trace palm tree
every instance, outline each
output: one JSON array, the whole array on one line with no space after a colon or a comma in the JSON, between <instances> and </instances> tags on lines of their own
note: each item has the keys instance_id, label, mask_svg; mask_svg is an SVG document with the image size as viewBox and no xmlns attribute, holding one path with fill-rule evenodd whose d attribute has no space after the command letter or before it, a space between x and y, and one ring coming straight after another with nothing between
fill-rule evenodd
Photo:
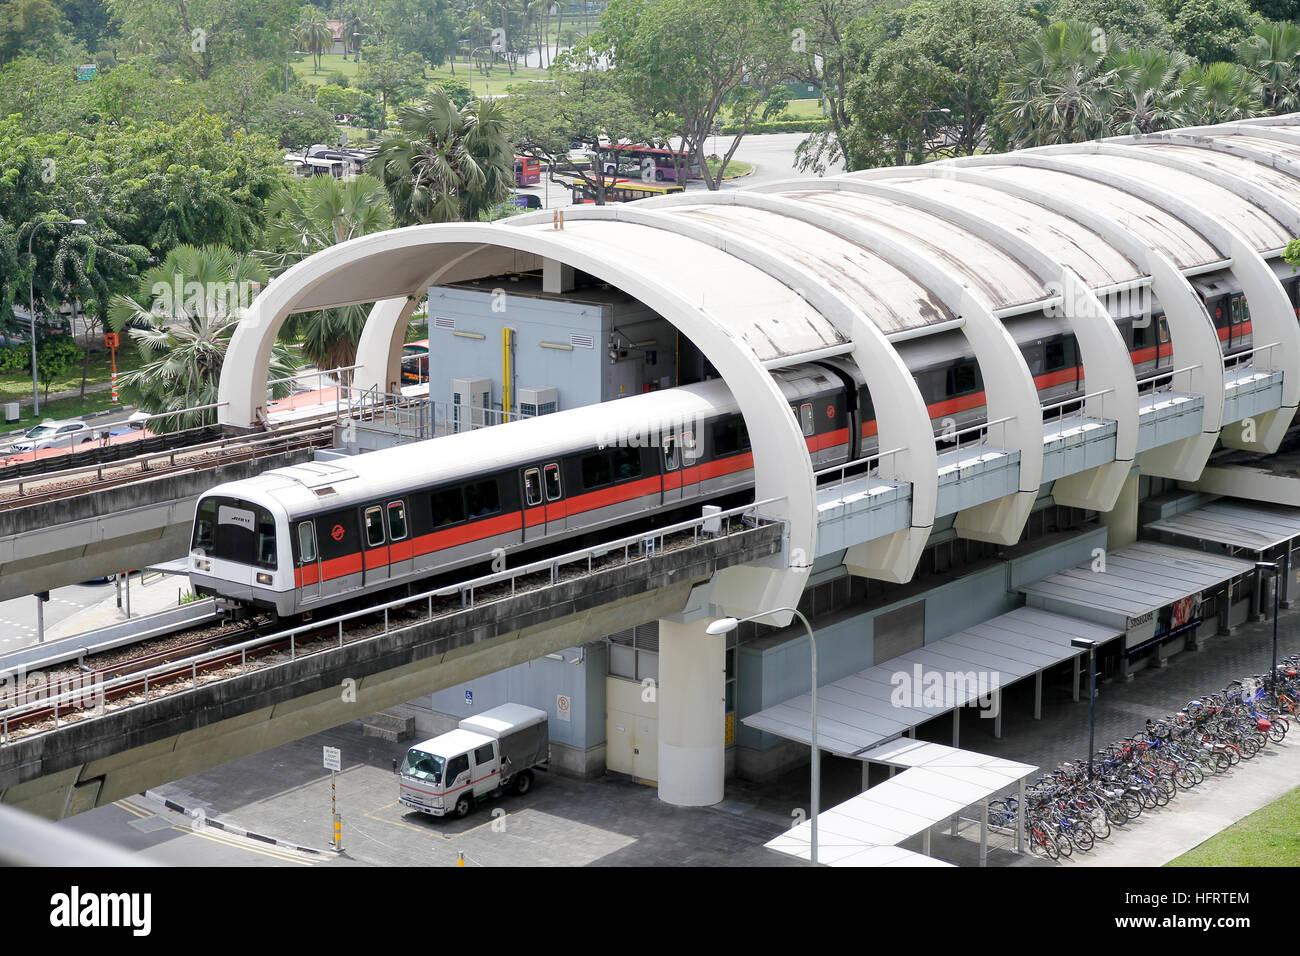
<instances>
[{"instance_id":1,"label":"palm tree","mask_svg":"<svg viewBox=\"0 0 1300 956\"><path fill-rule=\"evenodd\" d=\"M1119 94L1111 131L1117 134L1141 134L1186 125L1190 95L1182 77L1192 62L1184 53L1154 48L1124 50L1111 57L1111 65L1116 72Z\"/></svg>"},{"instance_id":2,"label":"palm tree","mask_svg":"<svg viewBox=\"0 0 1300 956\"><path fill-rule=\"evenodd\" d=\"M314 65L313 72L318 74L323 54L327 47L331 45L333 40L333 33L327 22L324 12L314 6L308 5L302 9L302 15L295 32L296 39L313 57Z\"/></svg>"},{"instance_id":3,"label":"palm tree","mask_svg":"<svg viewBox=\"0 0 1300 956\"><path fill-rule=\"evenodd\" d=\"M367 24L356 10L345 17L344 28L345 50L351 48L353 54L359 58L361 43L360 37L366 30Z\"/></svg>"},{"instance_id":4,"label":"palm tree","mask_svg":"<svg viewBox=\"0 0 1300 956\"><path fill-rule=\"evenodd\" d=\"M1023 48L1019 63L1010 72L1000 96L997 120L1013 148L1082 141L1107 133L1116 105L1120 98L1118 77L1111 63L1109 50L1089 25L1074 21L1067 21L1047 26Z\"/></svg>"},{"instance_id":5,"label":"palm tree","mask_svg":"<svg viewBox=\"0 0 1300 956\"><path fill-rule=\"evenodd\" d=\"M504 110L497 100L472 99L463 109L457 107L443 88L434 86L425 105L398 110L400 133L380 143L373 164L389 192L399 225L480 219L494 206L507 199L513 178L512 146L508 138Z\"/></svg>"},{"instance_id":6,"label":"palm tree","mask_svg":"<svg viewBox=\"0 0 1300 956\"><path fill-rule=\"evenodd\" d=\"M1267 23L1259 28L1254 36L1245 41L1238 50L1238 60L1261 82L1264 108L1269 112L1276 114L1291 112L1300 109L1300 26L1289 23Z\"/></svg>"},{"instance_id":7,"label":"palm tree","mask_svg":"<svg viewBox=\"0 0 1300 956\"><path fill-rule=\"evenodd\" d=\"M272 250L260 254L275 275L322 249L356 237L386 230L392 226L393 216L389 196L383 184L373 176L363 175L341 180L323 176L285 186L269 200L266 237ZM291 315L282 330L281 338L298 339L302 355L321 369L346 368L354 364L357 344L370 309L366 304Z\"/></svg>"},{"instance_id":8,"label":"palm tree","mask_svg":"<svg viewBox=\"0 0 1300 956\"><path fill-rule=\"evenodd\" d=\"M171 250L164 261L140 276L135 297L115 294L107 309L110 325L119 333L126 329L145 364L119 376L119 383L141 408L156 413L184 410L215 403L226 349L257 285L266 282L267 270L257 258L236 253L228 247L179 245ZM296 372L296 364L286 348L276 344L271 352L271 378L284 378ZM191 412L159 420L158 431L193 427L213 418L209 412ZM288 394L288 385L282 383L273 390L278 395Z\"/></svg>"},{"instance_id":9,"label":"palm tree","mask_svg":"<svg viewBox=\"0 0 1300 956\"><path fill-rule=\"evenodd\" d=\"M1183 82L1191 94L1186 112L1186 122L1191 125L1211 125L1255 117L1263 113L1261 83L1238 63L1214 63L1191 67L1185 74Z\"/></svg>"}]
</instances>

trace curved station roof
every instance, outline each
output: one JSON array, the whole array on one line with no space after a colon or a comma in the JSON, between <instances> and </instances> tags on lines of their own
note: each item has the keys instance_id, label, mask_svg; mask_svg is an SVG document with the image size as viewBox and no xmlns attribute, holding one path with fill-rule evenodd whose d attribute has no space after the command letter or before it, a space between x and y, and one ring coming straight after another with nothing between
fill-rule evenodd
<instances>
[{"instance_id":1,"label":"curved station roof","mask_svg":"<svg viewBox=\"0 0 1300 956\"><path fill-rule=\"evenodd\" d=\"M1230 273L1249 297L1257 347L1253 365L1281 375L1282 431L1300 400L1300 333L1275 263L1289 239L1300 235L1300 113L1282 117L1014 152L708 192L695 190L629 204L575 207L520 216L497 223L417 226L364 237L326 249L275 279L258 297L231 345L221 389L223 423L256 428L263 417L265 371L273 338L289 313L330 306L376 302L358 350L357 385L387 391L399 377L400 346L407 319L427 287L514 272L571 268L592 275L643 301L692 340L725 378L752 426L759 500L782 499L795 554L814 554L816 507L802 440L766 370L836 354L858 363L875 401L881 448L897 449L890 477L912 483L912 536L923 539L934 519L936 453L929 413L899 348L903 341L961 330L984 373L989 421L1005 421L999 444L1020 450L1020 496L1037 494L1042 472L1043 421L1034 381L1003 320L1036 313L1063 316L1078 340L1088 386L1111 393L1109 406L1088 405L1088 414L1119 422L1116 459L1127 471L1136 457L1138 402L1133 366L1104 301L1113 294L1148 285L1165 313L1181 391L1205 396L1202 451L1152 468L1171 477L1197 474L1234 407L1215 329L1191 282L1198 274ZM962 530L979 535L975 519Z\"/></svg>"}]
</instances>

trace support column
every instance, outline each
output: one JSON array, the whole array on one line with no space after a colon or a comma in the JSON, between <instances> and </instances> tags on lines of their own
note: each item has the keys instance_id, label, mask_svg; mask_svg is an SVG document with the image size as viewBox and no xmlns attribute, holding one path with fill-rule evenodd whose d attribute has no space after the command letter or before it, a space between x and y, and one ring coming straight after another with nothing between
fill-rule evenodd
<instances>
[{"instance_id":1,"label":"support column","mask_svg":"<svg viewBox=\"0 0 1300 956\"><path fill-rule=\"evenodd\" d=\"M1043 670L1038 670L1035 675L1035 688L1034 711L1033 716L1035 720L1041 720L1042 697L1043 675Z\"/></svg>"},{"instance_id":2,"label":"support column","mask_svg":"<svg viewBox=\"0 0 1300 956\"><path fill-rule=\"evenodd\" d=\"M994 739L1002 739L1002 709L1003 697L1002 690L1000 689L996 692L994 700L996 709L994 719Z\"/></svg>"},{"instance_id":3,"label":"support column","mask_svg":"<svg viewBox=\"0 0 1300 956\"><path fill-rule=\"evenodd\" d=\"M1138 473L1135 469L1129 475L1122 487L1112 509L1099 515L1100 521L1107 529L1107 549L1113 551L1133 543L1137 538L1138 504Z\"/></svg>"},{"instance_id":4,"label":"support column","mask_svg":"<svg viewBox=\"0 0 1300 956\"><path fill-rule=\"evenodd\" d=\"M724 797L725 681L725 635L708 635L705 629L713 620L706 618L687 623L662 618L659 623L659 714L658 789L660 799L677 806L707 806L720 802Z\"/></svg>"}]
</instances>

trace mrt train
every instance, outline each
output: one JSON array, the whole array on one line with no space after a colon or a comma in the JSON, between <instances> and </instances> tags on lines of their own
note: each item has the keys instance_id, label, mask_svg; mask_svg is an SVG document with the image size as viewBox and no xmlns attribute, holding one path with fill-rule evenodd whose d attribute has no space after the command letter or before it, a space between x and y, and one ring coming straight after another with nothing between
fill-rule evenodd
<instances>
[{"instance_id":1,"label":"mrt train","mask_svg":"<svg viewBox=\"0 0 1300 956\"><path fill-rule=\"evenodd\" d=\"M266 610L286 617L481 563L499 549L512 555L658 513L666 522L675 511L697 513L699 504L751 488L753 477L749 435L736 403L722 380L711 380L335 460L304 463L213 487L197 503L188 568L195 593L216 596L225 611ZM855 364L833 359L772 373L801 429L815 470L857 460L878 451L874 404ZM914 376L939 436L986 420L982 372L959 332L949 332L897 344ZM1078 347L1063 321L1041 317L1007 321L1047 406L1084 395L1085 386ZM1169 371L1172 352L1165 318L1157 310L1151 322L1115 317L1140 382ZM1249 310L1240 292L1206 285L1202 290L1227 356L1250 348ZM1295 306L1296 282L1287 284Z\"/></svg>"}]
</instances>

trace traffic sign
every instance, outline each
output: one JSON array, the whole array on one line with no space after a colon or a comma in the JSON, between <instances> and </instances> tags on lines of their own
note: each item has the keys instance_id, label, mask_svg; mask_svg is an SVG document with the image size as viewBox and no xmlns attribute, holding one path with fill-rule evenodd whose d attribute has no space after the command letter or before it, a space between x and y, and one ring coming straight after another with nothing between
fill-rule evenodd
<instances>
[{"instance_id":1,"label":"traffic sign","mask_svg":"<svg viewBox=\"0 0 1300 956\"><path fill-rule=\"evenodd\" d=\"M337 748L326 746L323 749L323 754L324 768L331 771L337 772L341 771L341 751Z\"/></svg>"}]
</instances>

